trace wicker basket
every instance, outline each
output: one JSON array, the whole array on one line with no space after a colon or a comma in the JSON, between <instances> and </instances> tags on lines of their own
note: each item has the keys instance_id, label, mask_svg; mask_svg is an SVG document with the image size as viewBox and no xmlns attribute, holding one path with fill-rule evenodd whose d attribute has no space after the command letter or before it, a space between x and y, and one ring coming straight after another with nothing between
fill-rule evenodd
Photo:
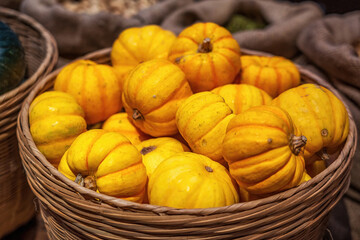
<instances>
[{"instance_id":1,"label":"wicker basket","mask_svg":"<svg viewBox=\"0 0 360 240\"><path fill-rule=\"evenodd\" d=\"M18 144L16 136L16 129L17 117L24 99L33 88L35 83L51 71L55 65L58 56L56 44L52 36L41 25L31 18L16 11L0 7L0 20L9 25L18 36L25 50L25 55L27 66L25 77L26 81L16 88L0 96L0 195L0 205L1 219L5 221L0 221L0 238L13 230L30 219L34 213L34 205L33 200L34 196L28 186L18 151Z\"/></svg>"},{"instance_id":2,"label":"wicker basket","mask_svg":"<svg viewBox=\"0 0 360 240\"><path fill-rule=\"evenodd\" d=\"M39 207L50 239L209 239L295 239L321 239L324 233L328 217L330 211L348 189L349 183L349 175L357 138L354 122L350 113L350 132L343 148L340 153L326 170L309 181L297 187L264 199L217 208L195 209L177 209L146 204L139 204L100 194L82 187L66 178L54 168L36 148L29 131L28 112L31 101L40 93L52 87L59 69L49 75L38 84L25 101L19 114L17 133L19 141L20 152L30 185L39 200ZM101 63L110 63L110 49L104 49L83 57ZM309 72L299 67L303 80L316 82L325 86L338 95L336 91L323 80Z\"/></svg>"}]
</instances>

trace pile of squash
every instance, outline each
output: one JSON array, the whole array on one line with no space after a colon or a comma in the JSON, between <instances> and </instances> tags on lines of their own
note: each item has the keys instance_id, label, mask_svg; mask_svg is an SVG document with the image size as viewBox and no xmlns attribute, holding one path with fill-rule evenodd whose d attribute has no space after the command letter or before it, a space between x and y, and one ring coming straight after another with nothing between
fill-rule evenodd
<instances>
[{"instance_id":1,"label":"pile of squash","mask_svg":"<svg viewBox=\"0 0 360 240\"><path fill-rule=\"evenodd\" d=\"M195 23L176 36L172 33L154 25L128 29L122 32L113 44L111 55L112 66L99 64L89 60L78 60L64 67L56 78L53 91L45 92L34 99L29 109L30 130L37 147L50 162L68 178L85 187L101 193L135 202L180 208L204 208L225 206L240 202L263 198L300 185L326 168L326 158L341 148L349 132L349 121L347 112L343 104L332 92L316 84L300 84L300 75L296 65L283 57L241 56L240 46L226 29L213 23Z\"/></svg>"}]
</instances>

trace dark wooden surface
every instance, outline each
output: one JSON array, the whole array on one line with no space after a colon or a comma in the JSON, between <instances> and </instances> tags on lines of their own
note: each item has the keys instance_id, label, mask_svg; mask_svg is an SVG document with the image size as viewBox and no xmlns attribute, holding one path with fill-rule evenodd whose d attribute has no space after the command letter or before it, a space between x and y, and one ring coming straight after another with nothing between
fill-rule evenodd
<instances>
[{"instance_id":1,"label":"dark wooden surface","mask_svg":"<svg viewBox=\"0 0 360 240\"><path fill-rule=\"evenodd\" d=\"M31 219L28 223L20 227L13 232L3 237L2 240L48 240L45 227L43 221L38 213L36 216Z\"/></svg>"}]
</instances>

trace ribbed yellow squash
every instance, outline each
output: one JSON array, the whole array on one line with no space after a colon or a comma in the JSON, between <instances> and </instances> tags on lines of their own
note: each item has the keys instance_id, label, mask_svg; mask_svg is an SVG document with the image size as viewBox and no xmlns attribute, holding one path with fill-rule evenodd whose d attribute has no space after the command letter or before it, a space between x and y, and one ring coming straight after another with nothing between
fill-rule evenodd
<instances>
[{"instance_id":1,"label":"ribbed yellow squash","mask_svg":"<svg viewBox=\"0 0 360 240\"><path fill-rule=\"evenodd\" d=\"M142 155L143 164L145 165L148 177L150 177L153 173L157 167L162 161L175 154L180 152L189 151L189 148L177 140L173 138L169 137L160 137L146 140L137 145L136 146Z\"/></svg>"},{"instance_id":2,"label":"ribbed yellow squash","mask_svg":"<svg viewBox=\"0 0 360 240\"><path fill-rule=\"evenodd\" d=\"M239 191L240 202L246 202L260 199L265 197L269 197L265 195L264 196L251 194L243 188L241 187L240 186Z\"/></svg>"},{"instance_id":3,"label":"ribbed yellow squash","mask_svg":"<svg viewBox=\"0 0 360 240\"><path fill-rule=\"evenodd\" d=\"M290 117L285 111L278 107L265 105L250 108L231 119L228 125L223 143L223 155L229 166L230 173L240 186L251 194L257 195L274 193L297 186L301 181L305 172L305 164L302 151L305 144L306 140L294 125Z\"/></svg>"},{"instance_id":4,"label":"ribbed yellow squash","mask_svg":"<svg viewBox=\"0 0 360 240\"><path fill-rule=\"evenodd\" d=\"M145 133L155 137L164 136L171 136L178 132L176 125L175 118L176 112L181 103L187 98L193 94L182 70L169 61L164 59L155 59L140 64L129 74L124 84L123 101L125 109L131 118L133 124Z\"/></svg>"},{"instance_id":5,"label":"ribbed yellow squash","mask_svg":"<svg viewBox=\"0 0 360 240\"><path fill-rule=\"evenodd\" d=\"M77 101L83 109L85 113L85 118L88 124L94 124L105 120L113 114L117 112L122 108L121 97L121 88L117 77L113 68L110 66L102 64L96 64L95 62L88 60L78 60L65 66L58 75L55 81L54 88L56 90L69 93L74 96Z\"/></svg>"},{"instance_id":6,"label":"ribbed yellow squash","mask_svg":"<svg viewBox=\"0 0 360 240\"><path fill-rule=\"evenodd\" d=\"M225 167L203 155L189 152L185 152L176 154L161 162L149 179L148 190L148 195L150 204L178 208L206 208L226 206L237 203L239 198L235 181L230 177L229 173Z\"/></svg>"},{"instance_id":7,"label":"ribbed yellow squash","mask_svg":"<svg viewBox=\"0 0 360 240\"><path fill-rule=\"evenodd\" d=\"M139 129L135 127L129 118L127 113L125 112L120 112L122 113L117 113L111 116L103 123L102 128L103 129L109 131L118 132L122 134L128 138L132 144L136 145L141 143L143 141L150 138L150 136L144 133Z\"/></svg>"},{"instance_id":8,"label":"ribbed yellow squash","mask_svg":"<svg viewBox=\"0 0 360 240\"><path fill-rule=\"evenodd\" d=\"M133 146L126 137L119 133L113 132L109 132L99 129L90 130L80 135L73 143L61 160L58 170L70 179L77 182L85 187L104 194L120 198L127 200L142 203L146 191L145 187L147 182L146 168L142 162L141 155L134 145Z\"/></svg>"},{"instance_id":9,"label":"ribbed yellow squash","mask_svg":"<svg viewBox=\"0 0 360 240\"><path fill-rule=\"evenodd\" d=\"M273 99L264 91L254 86L247 84L226 84L228 85L221 86L214 89L210 91L219 95L224 98L225 102L232 110L234 114L238 114L250 108L251 107L260 105L269 104Z\"/></svg>"},{"instance_id":10,"label":"ribbed yellow squash","mask_svg":"<svg viewBox=\"0 0 360 240\"><path fill-rule=\"evenodd\" d=\"M48 91L36 97L31 104L29 110L29 115L30 131L35 143L37 147L47 160L55 166L57 166L61 158L66 151L78 135L86 131L87 125L84 118L84 113L81 107L71 95L63 92L53 91Z\"/></svg>"},{"instance_id":11,"label":"ribbed yellow squash","mask_svg":"<svg viewBox=\"0 0 360 240\"><path fill-rule=\"evenodd\" d=\"M241 56L241 63L242 65L240 77L239 79L235 80L235 82L248 84L253 85L263 90L268 93L271 97L275 97L286 90L298 86L300 83L300 74L296 66L292 61L282 57L276 56L271 57L263 56L251 56L247 55L245 56Z\"/></svg>"},{"instance_id":12,"label":"ribbed yellow squash","mask_svg":"<svg viewBox=\"0 0 360 240\"><path fill-rule=\"evenodd\" d=\"M197 93L188 98L179 108L176 114L176 122L180 133L187 142L193 152L202 154L210 158L223 164L225 163L222 154L222 142L226 132L227 123L235 116L229 106L224 101L222 97L214 93L207 91Z\"/></svg>"},{"instance_id":13,"label":"ribbed yellow squash","mask_svg":"<svg viewBox=\"0 0 360 240\"><path fill-rule=\"evenodd\" d=\"M187 78L193 91L194 92L209 91L216 87L231 83L233 82L241 67L240 56L240 47L229 31L223 27L211 22L207 22L205 23L196 23L184 29L178 36L170 50L169 59L180 67L184 71Z\"/></svg>"},{"instance_id":14,"label":"ribbed yellow squash","mask_svg":"<svg viewBox=\"0 0 360 240\"><path fill-rule=\"evenodd\" d=\"M251 194L243 188L239 188L240 203L241 202L246 202L260 199L268 197L273 195L273 193L260 195ZM301 180L298 185L299 185L311 179L311 176L306 172L305 171Z\"/></svg>"},{"instance_id":15,"label":"ribbed yellow squash","mask_svg":"<svg viewBox=\"0 0 360 240\"><path fill-rule=\"evenodd\" d=\"M117 39L114 41L111 52L111 62L119 76L121 82L123 82L128 72L138 65L139 63L158 58L167 58L169 50L173 43L176 37L172 32L163 29L156 25L149 25L141 27L135 27L129 28L121 32Z\"/></svg>"},{"instance_id":16,"label":"ribbed yellow squash","mask_svg":"<svg viewBox=\"0 0 360 240\"><path fill-rule=\"evenodd\" d=\"M337 151L338 147L344 142L347 137L349 130L349 120L347 111L344 105L332 92L325 88L316 84L312 84L304 84L292 89L287 90L272 101L272 104L281 107L289 113L295 124L306 138L308 139L305 149L305 155L306 164L312 163L314 158L310 158L316 153L319 153L324 159L327 158L326 151L333 152Z\"/></svg>"}]
</instances>

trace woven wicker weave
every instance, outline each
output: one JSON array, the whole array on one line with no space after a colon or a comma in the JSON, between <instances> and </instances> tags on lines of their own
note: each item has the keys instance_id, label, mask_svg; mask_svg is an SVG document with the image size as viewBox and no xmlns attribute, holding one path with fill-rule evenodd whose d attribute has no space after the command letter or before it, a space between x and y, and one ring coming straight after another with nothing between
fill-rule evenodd
<instances>
[{"instance_id":1,"label":"woven wicker weave","mask_svg":"<svg viewBox=\"0 0 360 240\"><path fill-rule=\"evenodd\" d=\"M39 207L50 239L209 239L321 239L326 227L329 212L348 189L351 163L357 140L357 135L354 123L350 114L350 132L341 152L327 169L309 181L297 187L264 199L217 208L195 209L177 209L146 204L139 204L100 194L82 187L71 181L58 172L44 157L37 149L29 132L28 113L30 103L38 94L52 87L55 78L59 70L49 75L39 83L26 100L19 115L17 133L19 141L20 153L31 188L39 200ZM110 49L105 49L83 57L101 63L110 63ZM303 78L307 81L312 81L324 85L338 95L336 91L319 77L299 67Z\"/></svg>"},{"instance_id":2,"label":"woven wicker weave","mask_svg":"<svg viewBox=\"0 0 360 240\"><path fill-rule=\"evenodd\" d=\"M0 211L1 215L0 228L0 238L13 230L30 219L33 215L34 211L33 195L28 185L19 156L18 149L18 144L16 136L16 127L17 117L24 99L33 88L35 83L51 71L55 65L58 56L56 44L53 38L41 25L31 18L25 15L10 9L0 7L0 20L9 25L18 36L25 50L25 56L27 64L25 82L18 87L0 96L0 197Z\"/></svg>"}]
</instances>

